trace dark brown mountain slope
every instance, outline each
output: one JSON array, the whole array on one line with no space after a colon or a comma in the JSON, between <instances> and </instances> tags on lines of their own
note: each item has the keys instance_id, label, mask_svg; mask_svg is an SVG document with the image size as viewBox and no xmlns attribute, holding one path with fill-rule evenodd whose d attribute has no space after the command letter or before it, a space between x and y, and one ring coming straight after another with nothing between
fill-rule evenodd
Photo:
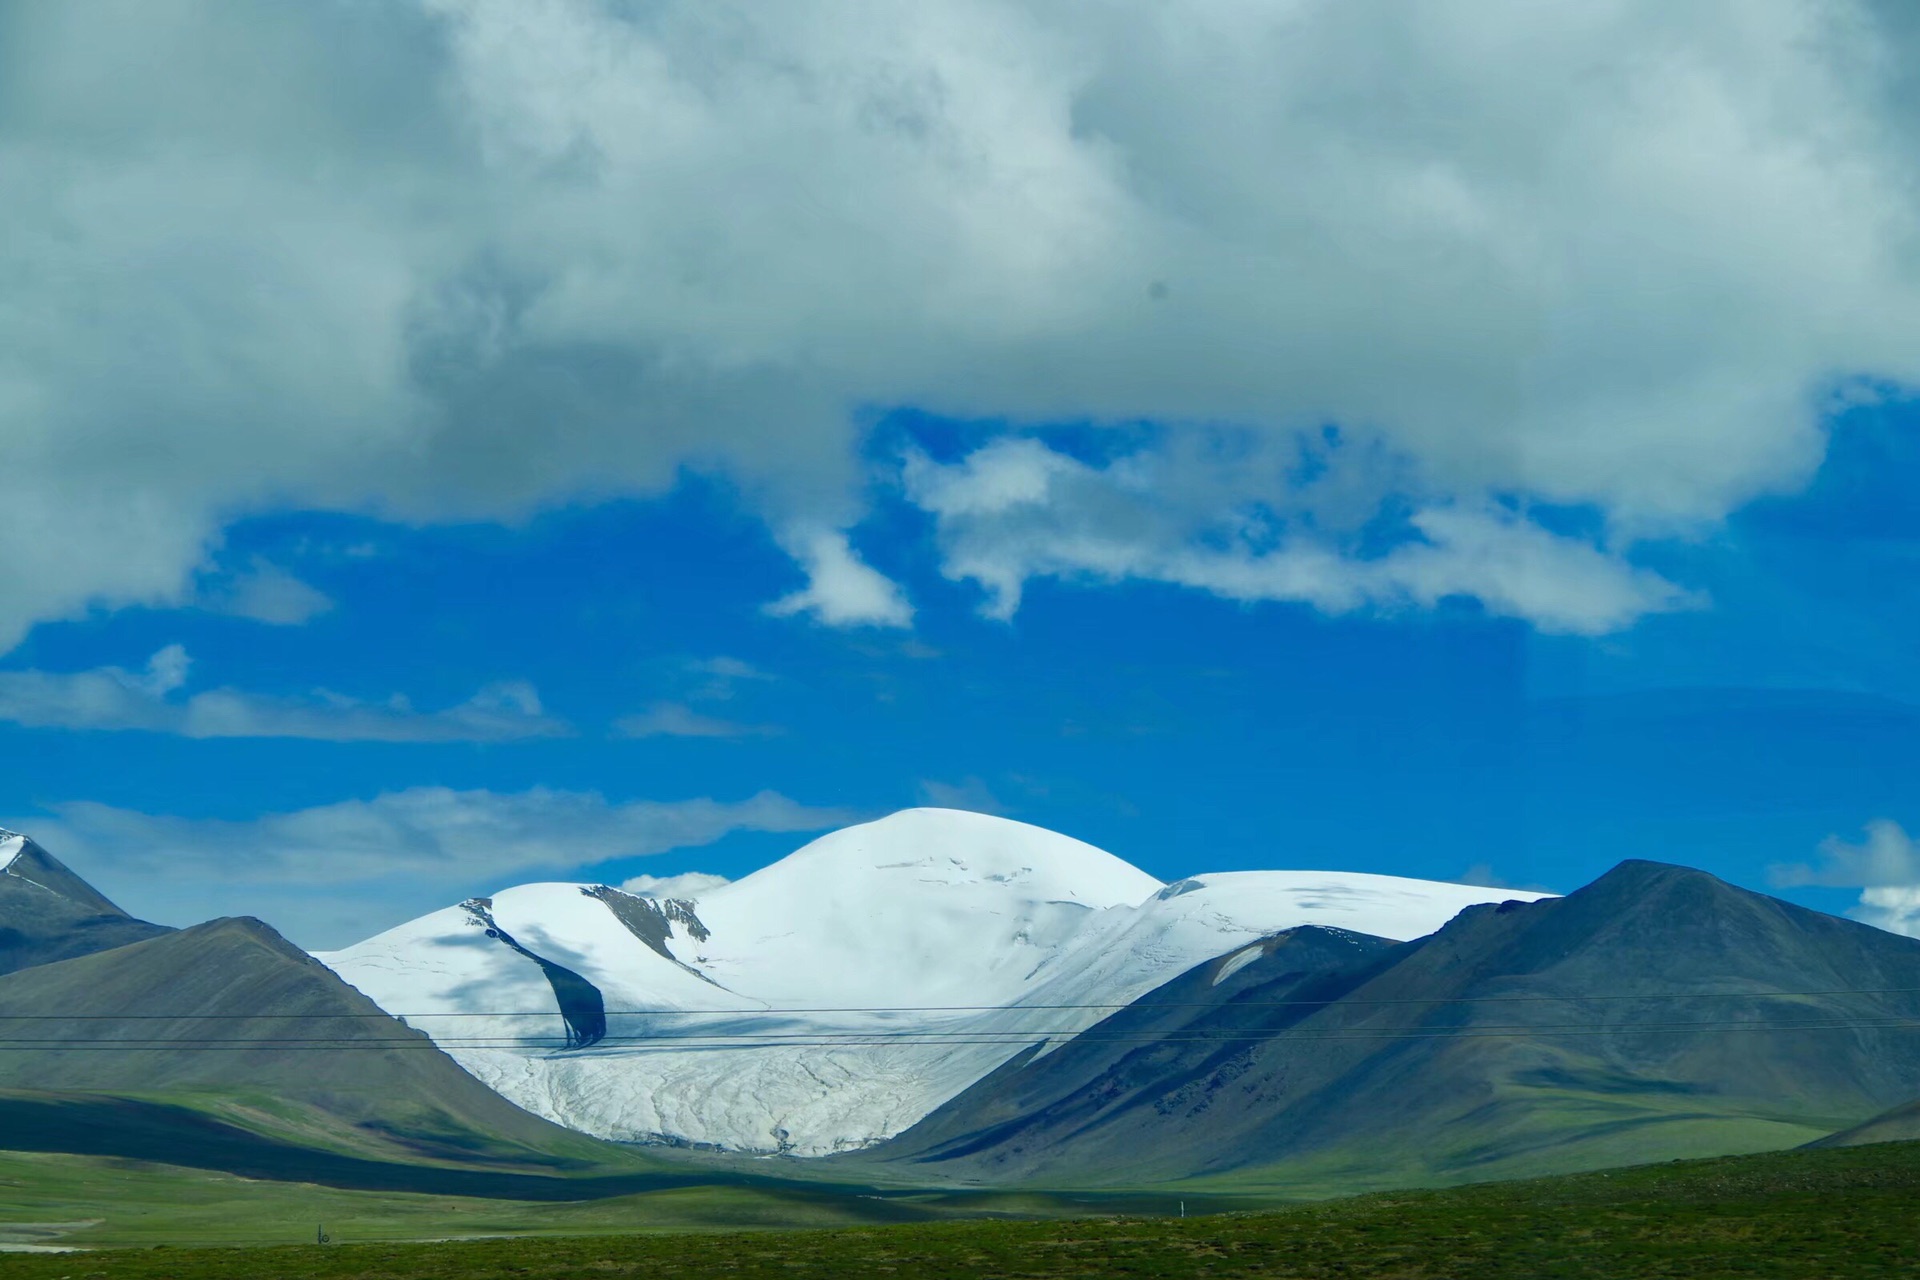
<instances>
[{"instance_id":1,"label":"dark brown mountain slope","mask_svg":"<svg viewBox=\"0 0 1920 1280\"><path fill-rule=\"evenodd\" d=\"M29 839L0 829L0 975L36 965L90 954L169 933L166 927L138 920L127 914Z\"/></svg>"},{"instance_id":2,"label":"dark brown mountain slope","mask_svg":"<svg viewBox=\"0 0 1920 1280\"><path fill-rule=\"evenodd\" d=\"M0 976L0 1090L131 1098L187 1106L284 1140L339 1151L396 1158L560 1167L592 1162L612 1149L520 1110L472 1078L424 1037L393 1018L257 919L223 919L114 949Z\"/></svg>"},{"instance_id":3,"label":"dark brown mountain slope","mask_svg":"<svg viewBox=\"0 0 1920 1280\"><path fill-rule=\"evenodd\" d=\"M1085 1033L1089 1047L1010 1064L862 1159L974 1181L1139 1183L1211 1175L1340 1188L1508 1176L1797 1145L1858 1123L1920 1094L1920 942L1788 904L1684 868L1631 861L1564 899L1471 907L1431 937L1357 957L1343 969L1303 976L1281 945L1212 988L1213 961ZM1182 996L1199 1007L1154 1009ZM1326 1005L1274 1006L1307 997Z\"/></svg>"}]
</instances>

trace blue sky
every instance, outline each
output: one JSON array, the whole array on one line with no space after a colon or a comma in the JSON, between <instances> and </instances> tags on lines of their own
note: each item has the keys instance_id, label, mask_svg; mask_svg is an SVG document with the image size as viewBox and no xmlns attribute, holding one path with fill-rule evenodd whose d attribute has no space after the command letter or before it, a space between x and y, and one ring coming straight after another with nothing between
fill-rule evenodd
<instances>
[{"instance_id":1,"label":"blue sky","mask_svg":"<svg viewBox=\"0 0 1920 1280\"><path fill-rule=\"evenodd\" d=\"M1163 877L1246 867L1346 868L1567 890L1628 856L1680 861L1885 926L1920 932L1920 663L1915 663L1920 287L1912 30L1895 5L1768 0L1570 10L1390 3L1220 7L1193 23L1144 0L1067 8L1008 0L930 0L877 21L857 6L455 0L234 11L202 0L146 0L95 22L64 6L0 8L0 210L0 822L32 833L130 907L170 922L247 911L314 947L342 944L456 898L537 877L739 876L833 826L923 802L991 810L1088 839Z\"/></svg>"},{"instance_id":2,"label":"blue sky","mask_svg":"<svg viewBox=\"0 0 1920 1280\"><path fill-rule=\"evenodd\" d=\"M726 486L690 477L662 498L562 508L517 526L420 527L301 511L249 521L228 532L223 564L273 563L326 598L326 609L292 626L199 609L129 609L34 629L4 669L68 675L118 667L135 684L150 656L177 644L191 659L181 682L144 702L177 708L210 689L318 708L309 720L234 737L68 723L2 726L7 821L42 837L132 904L174 921L209 912L265 911L313 946L337 943L448 899L538 874L620 879L701 871L736 877L800 844L813 829L922 802L986 809L1088 838L1163 878L1247 867L1339 868L1570 889L1627 856L1682 861L1764 889L1772 866L1816 862L1823 839L1857 840L1873 818L1920 825L1911 797L1920 751L1909 639L1920 616L1898 568L1920 529L1898 501L1920 478L1903 405L1842 421L1828 463L1804 495L1743 509L1712 539L1649 553L1711 602L1602 637L1549 636L1466 601L1338 616L1293 603L1239 603L1181 586L1084 582L1035 586L1009 622L981 616L982 591L944 578L928 522L884 497L857 541L915 603L912 627L833 627L767 610L803 579ZM515 812L534 827L531 848L437 824L433 851L398 849L337 871L275 863L252 872L247 842L286 845L288 859L325 861L326 842L364 838L345 827L308 846L257 822L423 788L515 798L537 789L602 796L609 806L709 798L734 806L771 791L796 803L767 822L745 809L655 853L643 831L596 835L594 814ZM438 730L417 727L485 687L530 685L540 712ZM368 729L314 690L377 708L401 694L411 707ZM1848 887L1789 886L1784 893L1830 910L1852 905ZM891 441L944 429L914 416L877 434ZM314 740L393 732L450 741ZM124 810L117 823L72 802Z\"/></svg>"}]
</instances>

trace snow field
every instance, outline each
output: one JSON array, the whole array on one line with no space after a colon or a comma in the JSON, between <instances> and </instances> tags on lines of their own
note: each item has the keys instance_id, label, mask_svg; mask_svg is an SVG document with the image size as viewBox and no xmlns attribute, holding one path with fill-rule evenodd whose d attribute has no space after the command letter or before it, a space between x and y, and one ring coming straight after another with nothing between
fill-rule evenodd
<instances>
[{"instance_id":1,"label":"snow field","mask_svg":"<svg viewBox=\"0 0 1920 1280\"><path fill-rule=\"evenodd\" d=\"M676 924L662 957L577 884L530 884L494 895L493 918L524 947L585 977L601 990L609 1013L607 1041L579 1051L488 1046L562 1031L553 995L539 967L486 934L461 907L433 913L321 959L389 1011L415 1020L478 1078L528 1110L601 1137L813 1155L863 1146L898 1133L1027 1046L1057 1044L1186 969L1288 928L1310 923L1403 940L1433 931L1467 905L1537 894L1357 873L1273 871L1207 874L1166 885L1109 853L1038 827L967 812L918 808L830 834L754 874L701 895L694 910L711 935L704 943Z\"/></svg>"}]
</instances>

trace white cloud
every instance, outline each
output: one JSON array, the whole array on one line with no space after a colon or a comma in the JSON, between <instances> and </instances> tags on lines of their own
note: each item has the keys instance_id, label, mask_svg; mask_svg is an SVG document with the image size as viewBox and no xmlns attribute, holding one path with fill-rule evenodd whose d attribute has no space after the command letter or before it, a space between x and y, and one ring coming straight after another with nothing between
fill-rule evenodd
<instances>
[{"instance_id":1,"label":"white cloud","mask_svg":"<svg viewBox=\"0 0 1920 1280\"><path fill-rule=\"evenodd\" d=\"M1426 492L1470 513L1492 492L1597 505L1621 531L1710 522L1750 496L1803 482L1824 449L1817 405L1834 378L1856 372L1920 380L1914 115L1902 78L1917 56L1899 9L1851 0L1623 0L1605 5L1304 0L1283 5L924 0L913 5L481 0L234 7L209 0L147 0L112 12L43 4L9 11L9 108L0 124L0 353L0 648L35 621L132 603L181 604L231 518L291 506L435 519L508 517L577 497L658 492L688 466L728 471L777 526L850 527L859 515L855 414L902 403L977 420L1232 423L1281 435L1333 421L1411 460ZM856 573L794 605L823 619L902 620L899 596ZM1519 599L1510 567L1482 572L1481 589Z\"/></svg>"},{"instance_id":2,"label":"white cloud","mask_svg":"<svg viewBox=\"0 0 1920 1280\"><path fill-rule=\"evenodd\" d=\"M727 877L704 872L688 872L664 877L642 875L625 880L619 887L632 894L662 899L673 898L697 900L702 894L730 883Z\"/></svg>"},{"instance_id":3,"label":"white cloud","mask_svg":"<svg viewBox=\"0 0 1920 1280\"><path fill-rule=\"evenodd\" d=\"M1920 848L1897 822L1878 818L1865 824L1866 838L1858 844L1850 843L1836 835L1825 838L1819 846L1817 864L1785 864L1769 867L1769 880L1776 886L1882 887L1920 884Z\"/></svg>"},{"instance_id":4,"label":"white cloud","mask_svg":"<svg viewBox=\"0 0 1920 1280\"><path fill-rule=\"evenodd\" d=\"M190 658L180 645L171 645L155 654L142 673L109 667L71 673L32 670L0 671L0 720L29 727L83 730L140 730L200 738L282 737L337 741L427 742L492 742L556 736L570 732L565 723L545 714L533 685L518 680L487 685L466 702L436 711L418 711L400 694L377 704L320 690L301 697L284 697L220 688L175 698L186 681Z\"/></svg>"},{"instance_id":5,"label":"white cloud","mask_svg":"<svg viewBox=\"0 0 1920 1280\"><path fill-rule=\"evenodd\" d=\"M164 647L151 656L144 672L137 674L125 673L115 668L104 668L103 673L123 683L128 688L156 699L162 698L185 685L191 666L191 659L184 647L176 643Z\"/></svg>"},{"instance_id":6,"label":"white cloud","mask_svg":"<svg viewBox=\"0 0 1920 1280\"><path fill-rule=\"evenodd\" d=\"M658 703L643 712L619 718L614 725L614 732L620 737L637 738L659 736L727 739L768 736L783 732L778 726L732 721L703 714L681 703Z\"/></svg>"},{"instance_id":7,"label":"white cloud","mask_svg":"<svg viewBox=\"0 0 1920 1280\"><path fill-rule=\"evenodd\" d=\"M694 674L706 676L716 681L772 681L775 676L745 661L720 654L712 658L692 660L686 664L686 670Z\"/></svg>"},{"instance_id":8,"label":"white cloud","mask_svg":"<svg viewBox=\"0 0 1920 1280\"><path fill-rule=\"evenodd\" d=\"M8 818L130 910L181 924L222 912L258 913L307 946L342 945L423 911L540 876L566 876L597 863L712 843L736 831L810 832L858 820L847 810L811 807L764 791L741 801L611 802L599 794L536 789L516 793L421 787L240 821L149 814L87 801L52 805L46 818Z\"/></svg>"},{"instance_id":9,"label":"white cloud","mask_svg":"<svg viewBox=\"0 0 1920 1280\"><path fill-rule=\"evenodd\" d=\"M1862 890L1860 904L1850 914L1867 924L1907 936L1920 938L1920 883L1901 886L1880 886Z\"/></svg>"},{"instance_id":10,"label":"white cloud","mask_svg":"<svg viewBox=\"0 0 1920 1280\"><path fill-rule=\"evenodd\" d=\"M1813 885L1862 889L1859 904L1850 913L1854 918L1892 932L1920 937L1920 846L1897 822L1878 818L1865 824L1866 839L1856 844L1831 835L1820 843L1817 863L1778 864L1769 868L1769 880L1778 887Z\"/></svg>"},{"instance_id":11,"label":"white cloud","mask_svg":"<svg viewBox=\"0 0 1920 1280\"><path fill-rule=\"evenodd\" d=\"M866 564L851 547L845 533L821 529L794 538L790 550L808 575L808 586L768 605L768 612L780 616L808 613L829 626L904 627L910 625L914 613L899 586Z\"/></svg>"},{"instance_id":12,"label":"white cloud","mask_svg":"<svg viewBox=\"0 0 1920 1280\"><path fill-rule=\"evenodd\" d=\"M748 662L728 656L722 655L709 658L683 661L675 674L688 699L702 701L732 701L745 684L763 685L777 682L779 677Z\"/></svg>"},{"instance_id":13,"label":"white cloud","mask_svg":"<svg viewBox=\"0 0 1920 1280\"><path fill-rule=\"evenodd\" d=\"M950 465L909 456L905 475L910 499L934 515L947 576L975 581L988 592L983 611L1002 620L1017 612L1026 583L1036 578L1155 581L1191 587L1239 601L1298 601L1330 613L1432 606L1448 596L1473 597L1494 614L1526 619L1541 630L1592 634L1621 629L1645 614L1694 604L1682 589L1590 543L1549 532L1520 512L1491 504L1470 506L1434 501L1411 512L1408 532L1385 551L1361 555L1355 535L1326 527L1305 495L1291 490L1277 459L1238 452L1210 458L1146 448L1104 466L1089 465L1029 439L997 441ZM1335 487L1336 506L1349 491Z\"/></svg>"},{"instance_id":14,"label":"white cloud","mask_svg":"<svg viewBox=\"0 0 1920 1280\"><path fill-rule=\"evenodd\" d=\"M132 672L114 666L73 673L53 673L34 670L0 671L0 720L33 727L169 730L183 722L184 706L167 698L184 684L191 662L184 648L176 644L155 652L144 671Z\"/></svg>"},{"instance_id":15,"label":"white cloud","mask_svg":"<svg viewBox=\"0 0 1920 1280\"><path fill-rule=\"evenodd\" d=\"M254 557L243 570L203 588L197 602L202 608L273 625L300 625L331 610L335 603L321 591L261 557Z\"/></svg>"}]
</instances>

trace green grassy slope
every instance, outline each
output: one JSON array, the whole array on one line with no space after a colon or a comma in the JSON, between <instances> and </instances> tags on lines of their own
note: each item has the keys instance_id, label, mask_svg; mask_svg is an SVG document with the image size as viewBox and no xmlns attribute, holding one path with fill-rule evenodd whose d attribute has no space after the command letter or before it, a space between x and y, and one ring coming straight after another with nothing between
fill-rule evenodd
<instances>
[{"instance_id":1,"label":"green grassy slope","mask_svg":"<svg viewBox=\"0 0 1920 1280\"><path fill-rule=\"evenodd\" d=\"M1812 1145L1820 1146L1847 1146L1877 1143L1920 1140L1920 1099L1894 1108L1852 1128L1822 1138Z\"/></svg>"},{"instance_id":2,"label":"green grassy slope","mask_svg":"<svg viewBox=\"0 0 1920 1280\"><path fill-rule=\"evenodd\" d=\"M610 1179L547 1179L539 1199L513 1199L505 1182L487 1196L345 1189L280 1180L255 1180L217 1171L135 1160L0 1150L0 1245L27 1243L83 1247L288 1244L310 1239L319 1223L340 1243L486 1236L796 1228L919 1222L959 1217L1050 1218L1091 1213L1167 1213L1180 1203L1175 1194L1120 1195L944 1192L879 1188L817 1181L802 1183L690 1165L684 1175L627 1180L641 1189ZM1271 1200L1188 1194L1193 1211L1270 1206ZM569 1199L551 1195L555 1190L579 1193Z\"/></svg>"},{"instance_id":3,"label":"green grassy slope","mask_svg":"<svg viewBox=\"0 0 1920 1280\"><path fill-rule=\"evenodd\" d=\"M1028 1186L1134 1186L1224 1175L1246 1185L1327 1192L1519 1177L1648 1161L1794 1147L1859 1123L1920 1091L1920 942L1769 899L1684 868L1632 861L1564 899L1471 907L1429 938L1361 955L1345 968L1325 969L1323 939L1306 964L1293 958L1313 931L1295 930L1221 984L1217 960L1187 973L1052 1054L1003 1067L892 1141L837 1160L875 1176L889 1163L909 1177Z\"/></svg>"},{"instance_id":4,"label":"green grassy slope","mask_svg":"<svg viewBox=\"0 0 1920 1280\"><path fill-rule=\"evenodd\" d=\"M93 1135L83 1152L111 1154L96 1142L124 1132L129 1156L150 1157L153 1132L171 1115L182 1124L182 1142L218 1146L197 1115L286 1147L306 1147L359 1159L585 1171L609 1162L631 1168L639 1158L534 1117L480 1084L419 1034L393 1019L319 963L258 921L227 918L104 952L0 975L0 1086L21 1118L59 1108ZM58 1137L60 1125L40 1125L45 1141L11 1142L0 1124L0 1145L44 1148Z\"/></svg>"},{"instance_id":5,"label":"green grassy slope","mask_svg":"<svg viewBox=\"0 0 1920 1280\"><path fill-rule=\"evenodd\" d=\"M895 1222L928 1216L910 1207L809 1188L690 1185L582 1201L534 1201L452 1195L359 1191L282 1181L257 1181L219 1172L124 1160L55 1154L0 1152L0 1243L37 1243L88 1247L157 1245L268 1245L310 1241L320 1223L340 1242L565 1232L571 1234L675 1229L831 1226ZM0 1261L0 1273L14 1264Z\"/></svg>"},{"instance_id":6,"label":"green grassy slope","mask_svg":"<svg viewBox=\"0 0 1920 1280\"><path fill-rule=\"evenodd\" d=\"M353 1190L408 1192L541 1201L572 1201L714 1181L752 1181L731 1171L679 1168L647 1152L605 1144L578 1135L576 1148L564 1133L553 1147L510 1158L456 1160L413 1158L388 1146L334 1140L341 1122L321 1111L310 1116L272 1098L248 1106L231 1094L161 1094L150 1097L0 1091L0 1150L87 1155L161 1163L264 1180L304 1183Z\"/></svg>"},{"instance_id":7,"label":"green grassy slope","mask_svg":"<svg viewBox=\"0 0 1920 1280\"><path fill-rule=\"evenodd\" d=\"M385 1280L390 1277L541 1280L575 1276L728 1277L734 1280L805 1275L861 1277L1292 1277L1298 1280L1505 1280L1776 1277L1780 1280L1831 1280L1920 1274L1920 1239L1913 1208L1920 1200L1920 1144L1886 1144L1710 1160L1517 1183L1362 1197L1262 1213L1185 1219L1132 1217L1041 1222L985 1221L755 1234L732 1233L291 1247L263 1250L129 1250L84 1256L21 1256L4 1264L11 1280L83 1276L104 1280L228 1280L272 1276L295 1280ZM636 1215L628 1229L645 1229L644 1208L601 1207Z\"/></svg>"}]
</instances>

